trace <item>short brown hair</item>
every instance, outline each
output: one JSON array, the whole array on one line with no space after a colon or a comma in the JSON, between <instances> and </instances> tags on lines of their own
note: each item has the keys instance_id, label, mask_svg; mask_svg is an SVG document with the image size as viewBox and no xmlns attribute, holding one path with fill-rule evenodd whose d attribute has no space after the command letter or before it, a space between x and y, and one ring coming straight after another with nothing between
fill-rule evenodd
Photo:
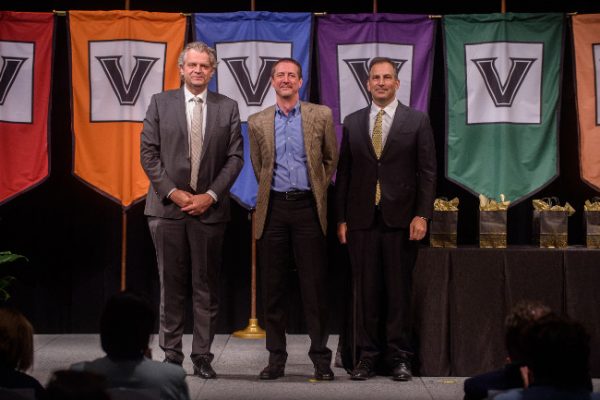
<instances>
[{"instance_id":1,"label":"short brown hair","mask_svg":"<svg viewBox=\"0 0 600 400\"><path fill-rule=\"evenodd\" d=\"M271 71L271 77L274 77L277 65L283 62L288 62L292 63L297 67L298 71L299 79L302 79L302 67L300 63L296 60L292 58L281 58L276 61L273 65Z\"/></svg>"},{"instance_id":2,"label":"short brown hair","mask_svg":"<svg viewBox=\"0 0 600 400\"><path fill-rule=\"evenodd\" d=\"M17 310L12 308L4 307L0 309L0 360L5 366L22 371L29 369L33 363L33 327L24 315Z\"/></svg>"}]
</instances>

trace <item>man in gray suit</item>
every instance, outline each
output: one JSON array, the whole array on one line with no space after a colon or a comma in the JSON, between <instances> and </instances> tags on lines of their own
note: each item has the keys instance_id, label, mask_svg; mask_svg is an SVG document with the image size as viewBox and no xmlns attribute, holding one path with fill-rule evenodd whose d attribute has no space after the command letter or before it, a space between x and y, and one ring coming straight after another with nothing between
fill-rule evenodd
<instances>
[{"instance_id":1,"label":"man in gray suit","mask_svg":"<svg viewBox=\"0 0 600 400\"><path fill-rule=\"evenodd\" d=\"M326 288L327 258L325 235L327 223L327 189L336 166L338 154L331 110L327 107L300 101L298 92L302 84L302 67L296 60L286 58L276 61L271 72L271 83L276 93L276 104L248 118L251 161L259 184L257 198L255 236L258 242L267 337L266 344L269 354L269 364L260 374L260 379L275 379L283 376L287 357L285 331L285 295L287 291L288 262L291 251L297 268L303 305L311 344L309 355L315 367L314 377L318 380L332 380L334 376L330 367L331 351L327 347L327 292Z\"/></svg>"},{"instance_id":2,"label":"man in gray suit","mask_svg":"<svg viewBox=\"0 0 600 400\"><path fill-rule=\"evenodd\" d=\"M141 163L150 181L145 211L156 250L161 288L159 343L165 353L165 361L181 365L183 360L182 345L188 277L191 273L194 326L191 358L194 364L194 374L206 379L215 378L216 374L210 364L213 358L210 348L215 333L218 304L218 278L222 254L222 246L226 223L229 219L229 190L243 166L243 147L237 102L206 89L217 65L215 50L200 42L193 42L186 45L179 58L179 67L185 87L156 94L152 97L144 123L141 146Z\"/></svg>"}]
</instances>

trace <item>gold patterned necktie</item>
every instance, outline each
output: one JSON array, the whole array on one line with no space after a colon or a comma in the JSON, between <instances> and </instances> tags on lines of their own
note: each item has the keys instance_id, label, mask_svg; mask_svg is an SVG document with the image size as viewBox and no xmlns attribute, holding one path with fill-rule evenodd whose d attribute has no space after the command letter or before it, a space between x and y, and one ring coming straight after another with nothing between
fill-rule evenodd
<instances>
[{"instance_id":1,"label":"gold patterned necktie","mask_svg":"<svg viewBox=\"0 0 600 400\"><path fill-rule=\"evenodd\" d=\"M191 100L195 102L193 110L191 122L190 135L190 153L191 171L190 186L196 191L198 174L203 142L202 130L203 118L203 100L199 97L195 97Z\"/></svg>"},{"instance_id":2,"label":"gold patterned necktie","mask_svg":"<svg viewBox=\"0 0 600 400\"><path fill-rule=\"evenodd\" d=\"M381 155L382 151L382 138L383 134L382 129L383 116L385 113L383 109L378 112L376 117L372 134L372 142L373 146L377 159L379 159ZM376 184L375 199L375 205L379 205L381 197L381 192L380 183L378 179Z\"/></svg>"}]
</instances>

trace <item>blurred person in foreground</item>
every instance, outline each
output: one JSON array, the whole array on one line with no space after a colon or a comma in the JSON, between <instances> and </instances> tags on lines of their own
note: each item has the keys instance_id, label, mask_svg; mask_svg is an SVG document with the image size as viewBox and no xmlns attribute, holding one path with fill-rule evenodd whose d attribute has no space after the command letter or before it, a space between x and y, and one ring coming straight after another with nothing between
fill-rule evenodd
<instances>
[{"instance_id":1,"label":"blurred person in foreground","mask_svg":"<svg viewBox=\"0 0 600 400\"><path fill-rule=\"evenodd\" d=\"M33 377L25 373L33 364L34 347L33 344L33 327L26 317L17 310L12 308L4 307L0 309L0 387L8 389L33 389L38 400L44 391L41 384Z\"/></svg>"},{"instance_id":2,"label":"blurred person in foreground","mask_svg":"<svg viewBox=\"0 0 600 400\"><path fill-rule=\"evenodd\" d=\"M514 305L505 320L505 344L507 352L507 362L503 368L471 377L464 382L464 400L479 400L487 398L489 390L501 391L516 388L528 387L528 373L524 358L524 352L522 339L525 328L532 322L551 313L550 308L539 301L523 300Z\"/></svg>"},{"instance_id":3,"label":"blurred person in foreground","mask_svg":"<svg viewBox=\"0 0 600 400\"><path fill-rule=\"evenodd\" d=\"M78 363L71 366L71 370L92 372L106 377L108 388L118 387L137 389L150 389L159 392L161 400L189 400L189 394L188 387L185 381L186 374L181 366L152 360L149 347L149 341L153 331L155 316L148 303L133 293L122 292L115 295L109 299L102 313L100 325L100 336L102 349L106 352L106 356L92 361Z\"/></svg>"},{"instance_id":4,"label":"blurred person in foreground","mask_svg":"<svg viewBox=\"0 0 600 400\"><path fill-rule=\"evenodd\" d=\"M528 377L529 385L525 388L513 389L489 398L499 400L577 400L600 399L600 393L591 393L592 387L589 367L590 345L590 338L581 324L564 317L550 314L531 323L524 331L523 338L524 359L528 369Z\"/></svg>"}]
</instances>

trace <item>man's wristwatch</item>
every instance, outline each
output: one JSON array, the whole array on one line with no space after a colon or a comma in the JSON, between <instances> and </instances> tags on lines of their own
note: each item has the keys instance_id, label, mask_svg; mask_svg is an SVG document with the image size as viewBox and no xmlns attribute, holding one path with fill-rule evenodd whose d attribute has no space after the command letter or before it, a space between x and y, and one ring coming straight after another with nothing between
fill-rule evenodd
<instances>
[{"instance_id":1,"label":"man's wristwatch","mask_svg":"<svg viewBox=\"0 0 600 400\"><path fill-rule=\"evenodd\" d=\"M426 222L429 222L429 218L421 216L417 216L417 217L422 219Z\"/></svg>"}]
</instances>

